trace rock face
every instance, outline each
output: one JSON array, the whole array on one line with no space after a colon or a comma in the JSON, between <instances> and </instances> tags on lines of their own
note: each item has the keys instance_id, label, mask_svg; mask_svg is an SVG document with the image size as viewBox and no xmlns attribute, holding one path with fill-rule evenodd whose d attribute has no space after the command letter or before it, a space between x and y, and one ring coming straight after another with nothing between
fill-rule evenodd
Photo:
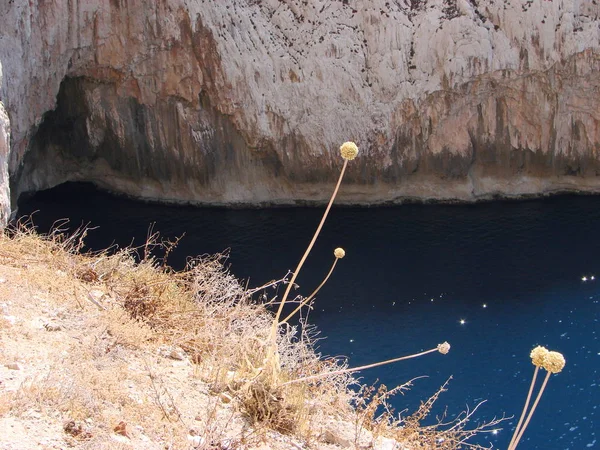
<instances>
[{"instance_id":1,"label":"rock face","mask_svg":"<svg viewBox=\"0 0 600 450\"><path fill-rule=\"evenodd\" d=\"M11 210L10 206L9 191L8 160L10 144L10 136L9 119L1 100L0 102L0 225L3 225L7 223ZM2 84L2 66L0 63L0 87Z\"/></svg>"},{"instance_id":2,"label":"rock face","mask_svg":"<svg viewBox=\"0 0 600 450\"><path fill-rule=\"evenodd\" d=\"M288 203L325 200L342 163L336 150L344 140L356 140L362 152L350 167L340 201L358 203L393 202L408 198L470 200L498 195L511 196L566 190L600 191L600 49L599 41L600 7L592 0L519 1L515 0L177 0L43 1L11 0L0 5L0 61L5 71L0 93L10 119L11 135L8 165L13 206L20 193L49 187L67 180L88 180L106 188L145 198L198 203Z\"/></svg>"}]
</instances>

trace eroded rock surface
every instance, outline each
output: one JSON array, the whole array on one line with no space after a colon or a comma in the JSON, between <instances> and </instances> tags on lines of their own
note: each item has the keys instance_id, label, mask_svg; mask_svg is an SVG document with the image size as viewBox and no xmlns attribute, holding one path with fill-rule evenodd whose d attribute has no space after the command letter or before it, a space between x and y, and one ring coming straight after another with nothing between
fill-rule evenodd
<instances>
[{"instance_id":1,"label":"eroded rock surface","mask_svg":"<svg viewBox=\"0 0 600 450\"><path fill-rule=\"evenodd\" d=\"M10 128L9 119L0 96L0 225L6 224L8 220L11 210L10 206L9 191L8 161L10 143ZM2 84L2 66L0 62L0 87Z\"/></svg>"},{"instance_id":2,"label":"eroded rock surface","mask_svg":"<svg viewBox=\"0 0 600 450\"><path fill-rule=\"evenodd\" d=\"M562 190L599 191L600 50L599 45L600 8L594 1L448 0L244 0L142 0L13 2L0 5L0 58L5 72L0 94L11 120L10 167L13 203L21 192L45 188L67 180L90 180L101 186L140 197L198 203L287 203L325 200L341 164L337 151L341 141L355 140L363 152L351 166L339 200L357 203L396 201L408 198L472 200L497 195L537 194Z\"/></svg>"}]
</instances>

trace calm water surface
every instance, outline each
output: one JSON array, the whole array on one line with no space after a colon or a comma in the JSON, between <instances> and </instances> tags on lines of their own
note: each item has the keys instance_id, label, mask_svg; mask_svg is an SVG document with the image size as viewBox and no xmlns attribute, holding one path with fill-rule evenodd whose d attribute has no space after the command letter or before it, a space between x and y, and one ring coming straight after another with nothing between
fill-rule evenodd
<instances>
[{"instance_id":1,"label":"calm water surface","mask_svg":"<svg viewBox=\"0 0 600 450\"><path fill-rule=\"evenodd\" d=\"M533 372L528 352L537 344L564 353L568 364L562 373L552 376L519 449L600 449L600 341L599 336L600 298L600 197L565 196L532 201L483 203L475 205L409 205L385 208L334 208L298 281L301 294L308 295L328 271L335 246L344 247L347 254L320 293L310 319L321 331L320 351L325 355L346 355L354 366L425 350L447 340L453 345L448 356L435 354L361 373L365 382L379 380L390 387L424 374L409 392L395 400L396 409L412 411L452 375L449 390L439 398L434 415L446 410L451 417L485 399L472 425L501 415L516 416L495 433L470 441L505 449L522 408ZM97 227L87 241L90 248L144 243L150 223L167 238L186 234L170 261L175 268L183 266L186 256L230 250L231 272L255 285L280 277L295 267L321 217L322 209L288 208L261 210L234 210L151 205L114 197L84 185L68 185L36 195L20 208L21 215L38 210L33 221L45 232L56 219L69 218L74 226L88 222Z\"/></svg>"}]
</instances>

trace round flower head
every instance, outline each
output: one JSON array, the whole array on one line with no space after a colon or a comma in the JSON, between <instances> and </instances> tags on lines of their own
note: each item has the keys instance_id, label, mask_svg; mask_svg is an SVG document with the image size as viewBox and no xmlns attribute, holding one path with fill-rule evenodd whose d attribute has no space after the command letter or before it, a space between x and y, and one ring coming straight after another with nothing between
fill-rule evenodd
<instances>
[{"instance_id":1,"label":"round flower head","mask_svg":"<svg viewBox=\"0 0 600 450\"><path fill-rule=\"evenodd\" d=\"M537 346L531 351L530 356L534 365L538 367L542 367L544 365L544 361L546 357L549 352L546 348L541 346Z\"/></svg>"},{"instance_id":2,"label":"round flower head","mask_svg":"<svg viewBox=\"0 0 600 450\"><path fill-rule=\"evenodd\" d=\"M353 142L345 142L340 148L340 152L342 157L347 160L354 160L358 153L358 149L357 145Z\"/></svg>"},{"instance_id":3,"label":"round flower head","mask_svg":"<svg viewBox=\"0 0 600 450\"><path fill-rule=\"evenodd\" d=\"M336 248L334 251L334 256L339 259L343 258L345 256L345 252L343 248Z\"/></svg>"},{"instance_id":4,"label":"round flower head","mask_svg":"<svg viewBox=\"0 0 600 450\"><path fill-rule=\"evenodd\" d=\"M441 354L447 354L449 351L451 346L450 345L448 342L445 342L441 344L438 344L437 349Z\"/></svg>"},{"instance_id":5,"label":"round flower head","mask_svg":"<svg viewBox=\"0 0 600 450\"><path fill-rule=\"evenodd\" d=\"M553 373L559 373L564 368L565 364L565 359L561 353L553 351L549 351L545 357L543 366L548 372Z\"/></svg>"}]
</instances>

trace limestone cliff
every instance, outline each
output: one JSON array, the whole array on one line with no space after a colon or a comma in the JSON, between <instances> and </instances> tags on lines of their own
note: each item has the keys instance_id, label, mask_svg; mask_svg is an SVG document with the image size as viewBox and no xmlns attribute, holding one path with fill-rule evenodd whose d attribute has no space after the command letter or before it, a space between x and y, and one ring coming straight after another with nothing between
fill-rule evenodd
<instances>
[{"instance_id":1,"label":"limestone cliff","mask_svg":"<svg viewBox=\"0 0 600 450\"><path fill-rule=\"evenodd\" d=\"M10 206L9 191L8 160L10 141L10 137L9 120L0 96L0 226L7 223L11 210ZM0 87L2 84L2 66L0 62Z\"/></svg>"},{"instance_id":2,"label":"limestone cliff","mask_svg":"<svg viewBox=\"0 0 600 450\"><path fill-rule=\"evenodd\" d=\"M469 200L497 195L536 194L561 190L600 191L600 44L600 8L594 0L177 0L43 1L11 0L0 5L0 61L5 71L0 93L10 119L10 156L8 161L13 201L24 191L42 189L67 180L89 180L103 187L146 198L203 203L287 203L324 200L340 167L337 148L344 140L356 140L363 153L351 166L340 201L362 203L397 201L407 198Z\"/></svg>"}]
</instances>

